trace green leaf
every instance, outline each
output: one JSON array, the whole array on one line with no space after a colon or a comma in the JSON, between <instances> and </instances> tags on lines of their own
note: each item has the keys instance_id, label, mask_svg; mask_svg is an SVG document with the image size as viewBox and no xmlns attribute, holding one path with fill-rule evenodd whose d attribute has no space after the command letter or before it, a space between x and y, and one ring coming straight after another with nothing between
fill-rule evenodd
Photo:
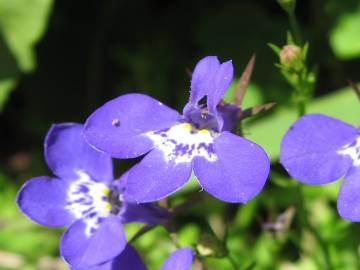
<instances>
[{"instance_id":1,"label":"green leaf","mask_svg":"<svg viewBox=\"0 0 360 270\"><path fill-rule=\"evenodd\" d=\"M333 50L337 57L341 59L350 59L355 58L360 56L360 5L357 10L350 12L342 14L339 18L335 26L332 30L330 34L330 44Z\"/></svg>"},{"instance_id":2,"label":"green leaf","mask_svg":"<svg viewBox=\"0 0 360 270\"><path fill-rule=\"evenodd\" d=\"M25 72L28 72L33 70L35 66L35 54L34 47L44 32L52 5L53 1L51 0L0 0L0 28L8 46L14 55L21 70Z\"/></svg>"},{"instance_id":3,"label":"green leaf","mask_svg":"<svg viewBox=\"0 0 360 270\"><path fill-rule=\"evenodd\" d=\"M273 51L276 55L279 55L281 51L281 48L276 45L272 43L268 43L268 45Z\"/></svg>"},{"instance_id":4,"label":"green leaf","mask_svg":"<svg viewBox=\"0 0 360 270\"><path fill-rule=\"evenodd\" d=\"M14 87L16 84L16 80L14 79L8 79L4 80L0 80L0 110L1 112L3 108L9 96L9 95L14 88Z\"/></svg>"},{"instance_id":5,"label":"green leaf","mask_svg":"<svg viewBox=\"0 0 360 270\"><path fill-rule=\"evenodd\" d=\"M0 0L0 113L11 92L15 87L21 72L29 72L33 71L36 65L35 46L43 34L46 27L53 0Z\"/></svg>"},{"instance_id":6,"label":"green leaf","mask_svg":"<svg viewBox=\"0 0 360 270\"><path fill-rule=\"evenodd\" d=\"M254 141L262 146L273 160L279 159L280 143L282 138L288 129L294 122L297 118L297 113L295 108L291 109L280 108L271 115L257 121L250 122L245 126L244 133L247 138ZM335 117L348 123L358 126L360 121L359 114L360 116L360 105L358 100L353 92L349 87L320 98L315 99L309 104L307 113L320 113Z\"/></svg>"}]
</instances>

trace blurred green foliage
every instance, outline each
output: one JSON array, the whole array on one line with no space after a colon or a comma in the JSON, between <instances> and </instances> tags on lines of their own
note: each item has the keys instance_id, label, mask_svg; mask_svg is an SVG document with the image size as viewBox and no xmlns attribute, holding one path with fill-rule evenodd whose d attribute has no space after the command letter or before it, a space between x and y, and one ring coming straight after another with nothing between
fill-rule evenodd
<instances>
[{"instance_id":1,"label":"blurred green foliage","mask_svg":"<svg viewBox=\"0 0 360 270\"><path fill-rule=\"evenodd\" d=\"M46 28L49 14L51 10L53 0L0 0L0 85L0 112L11 90L13 89L21 73L25 73L33 71L36 65L35 46L43 34Z\"/></svg>"},{"instance_id":2,"label":"blurred green foliage","mask_svg":"<svg viewBox=\"0 0 360 270\"><path fill-rule=\"evenodd\" d=\"M338 19L334 28L332 29L330 37L330 43L337 57L341 59L352 59L360 56L360 41L358 37L360 34L360 4L358 4L358 7L354 9L342 14Z\"/></svg>"},{"instance_id":3,"label":"blurred green foliage","mask_svg":"<svg viewBox=\"0 0 360 270\"><path fill-rule=\"evenodd\" d=\"M45 228L30 221L20 213L15 204L16 191L28 179L34 176L49 174L42 156L42 142L46 131L53 122L81 122L98 106L109 99L127 92L141 92L151 95L176 108L182 108L188 98L189 76L185 73L204 55L218 55L222 60L233 59L236 78L225 97L225 101L230 101L239 76L253 53L258 55L254 73L243 104L243 109L267 102L276 102L274 109L243 121L244 136L262 145L271 158L274 166L267 184L259 196L244 205L225 204L201 192L203 201L174 219L177 246L191 245L202 252L202 259L207 270L232 269L230 259L223 254L227 252L241 269L297 269L301 270L324 269L324 258L321 247L313 235L303 228L298 213L298 191L296 182L289 177L277 162L281 137L297 117L297 111L291 102L292 90L273 63L278 61L267 43L284 44L286 34L290 26L287 16L275 1L242 1L228 0L216 3L204 1L122 1L112 0L102 1L0 0L0 218L0 270L55 270L67 268L58 257L57 244L62 230ZM309 64L317 68L318 77L314 95L307 112L327 114L357 126L360 124L360 103L345 82L348 78L360 83L360 10L358 1L317 0L313 1L298 1L296 12L304 32L304 38L310 42ZM359 225L342 220L336 210L336 199L341 180L327 186L302 186L308 218L329 247L330 259L336 270L360 269L359 247L360 243ZM164 227L157 227L133 243L151 270L158 268L166 257L177 247ZM192 192L199 193L200 189L194 177L187 186L169 198L168 204L173 207L184 201ZM276 224L280 215L290 212L287 224L276 231L267 230L265 225ZM141 228L142 224L127 224L126 228L128 240ZM121 160L119 172L124 171L132 162ZM4 262L10 258L16 258L6 268Z\"/></svg>"}]
</instances>

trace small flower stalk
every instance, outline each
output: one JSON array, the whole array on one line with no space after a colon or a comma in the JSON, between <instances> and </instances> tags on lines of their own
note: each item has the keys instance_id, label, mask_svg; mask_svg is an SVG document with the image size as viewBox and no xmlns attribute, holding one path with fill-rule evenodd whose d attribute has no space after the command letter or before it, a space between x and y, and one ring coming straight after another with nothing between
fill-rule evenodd
<instances>
[{"instance_id":1,"label":"small flower stalk","mask_svg":"<svg viewBox=\"0 0 360 270\"><path fill-rule=\"evenodd\" d=\"M276 65L280 70L282 75L293 89L293 102L298 108L299 114L300 116L304 114L306 105L312 97L314 90L316 82L316 73L314 69L309 69L307 65L307 60L309 43L302 46L296 45L293 40L292 36L289 32L287 44L282 47L281 48L273 44L269 44L269 45L279 58L279 63L276 63Z\"/></svg>"}]
</instances>

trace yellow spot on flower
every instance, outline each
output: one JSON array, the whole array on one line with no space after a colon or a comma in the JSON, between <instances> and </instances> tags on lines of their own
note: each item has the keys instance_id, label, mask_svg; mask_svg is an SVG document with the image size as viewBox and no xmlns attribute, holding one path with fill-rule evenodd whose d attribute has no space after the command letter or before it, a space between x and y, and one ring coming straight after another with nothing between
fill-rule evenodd
<instances>
[{"instance_id":1,"label":"yellow spot on flower","mask_svg":"<svg viewBox=\"0 0 360 270\"><path fill-rule=\"evenodd\" d=\"M106 204L105 202L105 209L110 210L112 209L112 205L111 204L107 202Z\"/></svg>"},{"instance_id":2,"label":"yellow spot on flower","mask_svg":"<svg viewBox=\"0 0 360 270\"><path fill-rule=\"evenodd\" d=\"M205 134L209 132L209 130L205 129L201 129L197 131L200 133Z\"/></svg>"},{"instance_id":3,"label":"yellow spot on flower","mask_svg":"<svg viewBox=\"0 0 360 270\"><path fill-rule=\"evenodd\" d=\"M110 193L110 189L108 188L104 188L103 190L103 194L107 197L109 197Z\"/></svg>"},{"instance_id":4,"label":"yellow spot on flower","mask_svg":"<svg viewBox=\"0 0 360 270\"><path fill-rule=\"evenodd\" d=\"M190 129L192 129L192 125L189 123L184 123L183 126L183 128L188 129L192 130Z\"/></svg>"}]
</instances>

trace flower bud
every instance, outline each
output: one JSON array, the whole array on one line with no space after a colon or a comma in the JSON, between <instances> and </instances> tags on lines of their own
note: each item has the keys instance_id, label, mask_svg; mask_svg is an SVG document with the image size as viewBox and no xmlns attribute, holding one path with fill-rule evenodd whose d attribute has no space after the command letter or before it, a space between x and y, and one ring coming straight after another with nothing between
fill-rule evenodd
<instances>
[{"instance_id":1,"label":"flower bud","mask_svg":"<svg viewBox=\"0 0 360 270\"><path fill-rule=\"evenodd\" d=\"M279 55L280 59L280 63L285 67L297 69L302 67L302 57L301 48L295 45L285 45L281 50Z\"/></svg>"}]
</instances>

